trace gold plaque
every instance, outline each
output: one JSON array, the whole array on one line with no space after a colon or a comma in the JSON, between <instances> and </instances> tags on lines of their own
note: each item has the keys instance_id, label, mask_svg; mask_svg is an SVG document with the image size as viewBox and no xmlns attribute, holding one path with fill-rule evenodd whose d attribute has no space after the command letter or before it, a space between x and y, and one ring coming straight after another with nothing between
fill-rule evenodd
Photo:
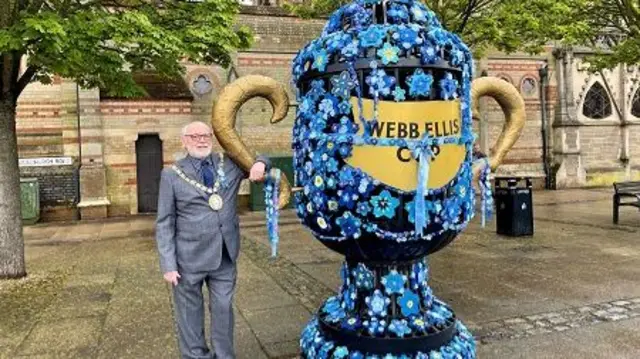
<instances>
[{"instance_id":1,"label":"gold plaque","mask_svg":"<svg viewBox=\"0 0 640 359\"><path fill-rule=\"evenodd\" d=\"M419 140L426 131L432 137L460 137L462 129L460 101L432 101L408 102L378 101L378 123L372 130L372 137L377 138L404 139L412 139ZM346 160L348 164L365 172L373 177L390 186L406 191L416 190L417 182L418 161L413 158L409 149L398 146L384 146L362 145L353 147L352 155ZM465 158L466 152L464 145L452 144L447 144L432 147L434 155L430 165L428 188L433 189L442 187L452 180L459 170ZM374 119L374 100L363 99L363 115L366 120ZM360 125L358 102L357 98L352 98L351 102L355 121ZM364 129L360 126L359 134L362 135Z\"/></svg>"}]
</instances>

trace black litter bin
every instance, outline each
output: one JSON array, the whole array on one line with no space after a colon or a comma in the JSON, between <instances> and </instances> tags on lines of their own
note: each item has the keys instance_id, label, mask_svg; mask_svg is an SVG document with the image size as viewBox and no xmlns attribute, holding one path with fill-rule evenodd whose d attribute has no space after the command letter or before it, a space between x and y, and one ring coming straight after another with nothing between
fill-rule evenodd
<instances>
[{"instance_id":1,"label":"black litter bin","mask_svg":"<svg viewBox=\"0 0 640 359\"><path fill-rule=\"evenodd\" d=\"M502 235L513 236L528 236L533 235L534 228L532 196L532 182L530 178L524 177L495 177L494 199L496 208L496 219L497 233Z\"/></svg>"}]
</instances>

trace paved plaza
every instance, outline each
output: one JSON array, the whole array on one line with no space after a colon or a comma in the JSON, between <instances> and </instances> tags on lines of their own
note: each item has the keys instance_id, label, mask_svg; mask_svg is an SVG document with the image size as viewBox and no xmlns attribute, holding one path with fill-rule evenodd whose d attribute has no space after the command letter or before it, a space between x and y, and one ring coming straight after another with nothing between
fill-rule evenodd
<instances>
[{"instance_id":1,"label":"paved plaza","mask_svg":"<svg viewBox=\"0 0 640 359\"><path fill-rule=\"evenodd\" d=\"M479 228L479 215L453 244L430 257L434 293L451 306L478 339L478 358L640 358L640 211L631 207L622 207L619 226L612 223L611 189L588 190L534 191L535 236L520 238L503 237L496 234L494 220L485 228ZM172 315L170 288L162 280L153 238L153 217L138 217L103 221L25 226L26 255L29 277L21 280L0 282L0 358L178 358ZM338 288L341 257L318 242L300 225L292 212L281 213L279 258L271 261L264 216L261 212L242 215L242 243L236 299L236 345L239 358L296 358L300 332L320 303Z\"/></svg>"}]
</instances>

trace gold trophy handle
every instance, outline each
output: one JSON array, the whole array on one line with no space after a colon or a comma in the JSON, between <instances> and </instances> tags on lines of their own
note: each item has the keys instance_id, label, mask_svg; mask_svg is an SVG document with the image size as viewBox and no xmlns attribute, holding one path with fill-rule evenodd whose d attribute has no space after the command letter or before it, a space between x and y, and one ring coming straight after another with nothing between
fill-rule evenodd
<instances>
[{"instance_id":1,"label":"gold trophy handle","mask_svg":"<svg viewBox=\"0 0 640 359\"><path fill-rule=\"evenodd\" d=\"M234 161L240 165L245 171L249 171L256 158L255 154L242 140L235 130L236 115L241 106L249 100L255 97L261 97L266 99L272 104L273 114L270 122L274 124L284 119L288 112L289 98L283 85L271 78L259 75L248 75L240 78L224 87L214 105L211 122L216 137L222 147ZM279 209L284 208L289 202L291 194L291 188L285 174L281 174L278 204Z\"/></svg>"},{"instance_id":2,"label":"gold trophy handle","mask_svg":"<svg viewBox=\"0 0 640 359\"><path fill-rule=\"evenodd\" d=\"M502 163L506 155L521 135L526 120L525 105L523 98L515 87L509 83L501 79L493 77L482 77L474 80L472 84L471 97L473 109L473 114L479 114L479 99L484 96L489 96L493 98L497 101L505 115L506 120L501 133L492 149L489 159L489 164L493 172ZM475 165L473 169L474 182L476 182L484 165Z\"/></svg>"}]
</instances>

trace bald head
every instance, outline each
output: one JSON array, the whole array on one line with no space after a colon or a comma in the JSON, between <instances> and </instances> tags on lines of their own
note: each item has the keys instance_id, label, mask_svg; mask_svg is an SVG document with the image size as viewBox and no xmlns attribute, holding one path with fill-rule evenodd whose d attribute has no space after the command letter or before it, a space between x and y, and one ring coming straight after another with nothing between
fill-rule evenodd
<instances>
[{"instance_id":1,"label":"bald head","mask_svg":"<svg viewBox=\"0 0 640 359\"><path fill-rule=\"evenodd\" d=\"M193 121L182 128L182 142L189 155L196 158L204 158L210 155L212 148L212 143L213 131L209 125L200 121Z\"/></svg>"}]
</instances>

